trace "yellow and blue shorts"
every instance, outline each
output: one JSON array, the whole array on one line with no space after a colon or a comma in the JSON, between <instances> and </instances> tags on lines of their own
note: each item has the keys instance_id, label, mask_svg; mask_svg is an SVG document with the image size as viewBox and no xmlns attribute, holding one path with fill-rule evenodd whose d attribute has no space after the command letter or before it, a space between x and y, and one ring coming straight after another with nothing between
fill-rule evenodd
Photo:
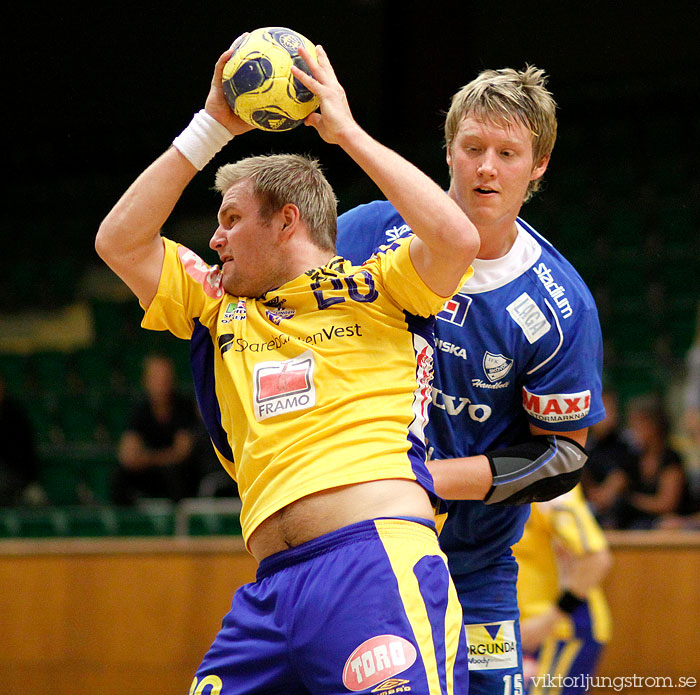
<instances>
[{"instance_id":1,"label":"yellow and blue shorts","mask_svg":"<svg viewBox=\"0 0 700 695\"><path fill-rule=\"evenodd\" d=\"M420 519L388 518L359 522L267 558L260 563L255 581L240 588L216 638L195 675L189 695L339 694L354 693L433 695L466 695L468 691L468 655L461 608L433 524Z\"/></svg>"}]
</instances>

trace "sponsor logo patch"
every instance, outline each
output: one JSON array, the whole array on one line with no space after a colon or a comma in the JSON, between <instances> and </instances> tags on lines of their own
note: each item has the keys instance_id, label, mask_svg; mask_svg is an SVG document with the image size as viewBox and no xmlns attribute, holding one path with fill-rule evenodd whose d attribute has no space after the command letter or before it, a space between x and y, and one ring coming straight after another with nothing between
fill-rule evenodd
<instances>
[{"instance_id":1,"label":"sponsor logo patch","mask_svg":"<svg viewBox=\"0 0 700 695\"><path fill-rule=\"evenodd\" d=\"M227 324L232 321L245 320L247 315L246 302L244 298L240 298L236 304L230 302L227 306L221 321L222 324Z\"/></svg>"},{"instance_id":2,"label":"sponsor logo patch","mask_svg":"<svg viewBox=\"0 0 700 695\"><path fill-rule=\"evenodd\" d=\"M272 361L259 363L255 366L253 375L255 415L258 421L284 413L307 409L315 405L316 399L315 387L313 379L314 365L314 357L312 352L308 350L298 357L284 361Z\"/></svg>"},{"instance_id":3,"label":"sponsor logo patch","mask_svg":"<svg viewBox=\"0 0 700 695\"><path fill-rule=\"evenodd\" d=\"M467 361L467 356L466 349L459 345L446 341L440 339L436 337L435 342L436 347L441 351L460 358Z\"/></svg>"},{"instance_id":4,"label":"sponsor logo patch","mask_svg":"<svg viewBox=\"0 0 700 695\"><path fill-rule=\"evenodd\" d=\"M573 314L573 310L569 301L564 295L566 291L565 287L557 283L554 279L553 274L551 269L547 267L545 263L541 263L532 269L540 280L556 304L561 313L563 318L570 318Z\"/></svg>"},{"instance_id":5,"label":"sponsor logo patch","mask_svg":"<svg viewBox=\"0 0 700 695\"><path fill-rule=\"evenodd\" d=\"M388 242L393 242L409 234L413 230L406 224L399 226L395 226L389 229L385 230L385 236Z\"/></svg>"},{"instance_id":6,"label":"sponsor logo patch","mask_svg":"<svg viewBox=\"0 0 700 695\"><path fill-rule=\"evenodd\" d=\"M513 359L500 354L494 354L487 351L484 355L482 363L484 372L490 382L494 383L504 378L509 372L513 365Z\"/></svg>"},{"instance_id":7,"label":"sponsor logo patch","mask_svg":"<svg viewBox=\"0 0 700 695\"><path fill-rule=\"evenodd\" d=\"M511 317L521 328L529 343L533 344L548 332L551 326L543 313L533 299L525 292L510 304L506 308Z\"/></svg>"},{"instance_id":8,"label":"sponsor logo patch","mask_svg":"<svg viewBox=\"0 0 700 695\"><path fill-rule=\"evenodd\" d=\"M417 651L413 644L400 636L385 634L368 639L357 647L347 659L343 672L343 683L350 691L358 691L381 686L376 690L383 690L382 686L388 680L408 669L416 661Z\"/></svg>"},{"instance_id":9,"label":"sponsor logo patch","mask_svg":"<svg viewBox=\"0 0 700 695\"><path fill-rule=\"evenodd\" d=\"M265 312L268 319L276 325L280 324L282 320L290 319L295 315L296 310L284 306L287 300L276 297L275 298L264 303L267 308Z\"/></svg>"},{"instance_id":10,"label":"sponsor logo patch","mask_svg":"<svg viewBox=\"0 0 700 695\"><path fill-rule=\"evenodd\" d=\"M515 634L514 621L503 621L492 623L466 625L468 648L469 670L492 670L518 667L518 654Z\"/></svg>"},{"instance_id":11,"label":"sponsor logo patch","mask_svg":"<svg viewBox=\"0 0 700 695\"><path fill-rule=\"evenodd\" d=\"M485 404L472 403L468 397L454 396L450 395L433 387L432 390L432 401L433 407L443 410L450 416L459 416L465 408L468 415L473 421L482 422L488 420L492 412L492 408Z\"/></svg>"},{"instance_id":12,"label":"sponsor logo patch","mask_svg":"<svg viewBox=\"0 0 700 695\"><path fill-rule=\"evenodd\" d=\"M568 394L533 394L523 387L523 406L527 413L541 421L553 423L578 420L587 416L590 410L591 392L587 390L581 392Z\"/></svg>"},{"instance_id":13,"label":"sponsor logo patch","mask_svg":"<svg viewBox=\"0 0 700 695\"><path fill-rule=\"evenodd\" d=\"M372 689L372 692L381 695L393 695L397 693L411 692L410 681L396 678L390 678Z\"/></svg>"},{"instance_id":14,"label":"sponsor logo patch","mask_svg":"<svg viewBox=\"0 0 700 695\"><path fill-rule=\"evenodd\" d=\"M447 300L443 306L442 310L437 315L438 319L451 323L458 326L463 326L470 306L473 301L471 297L462 294L458 294Z\"/></svg>"}]
</instances>

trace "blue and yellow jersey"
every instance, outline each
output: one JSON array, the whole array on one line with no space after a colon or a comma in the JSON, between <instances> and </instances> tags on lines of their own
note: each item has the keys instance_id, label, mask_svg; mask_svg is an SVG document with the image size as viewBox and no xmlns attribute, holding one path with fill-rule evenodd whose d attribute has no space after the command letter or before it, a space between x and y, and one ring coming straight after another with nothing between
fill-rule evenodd
<instances>
[{"instance_id":1,"label":"blue and yellow jersey","mask_svg":"<svg viewBox=\"0 0 700 695\"><path fill-rule=\"evenodd\" d=\"M552 501L531 504L531 515L526 523L522 538L513 548L519 568L517 585L519 609L523 620L543 613L556 603L562 591L559 581L558 549L563 549L564 554L582 555L607 549L607 541L585 500L580 485ZM611 620L608 606L601 587L590 590L587 600L591 621L592 635L597 642L604 643L610 640ZM575 627L571 619L567 616L556 626L554 635L557 639L566 640L573 638Z\"/></svg>"},{"instance_id":2,"label":"blue and yellow jersey","mask_svg":"<svg viewBox=\"0 0 700 695\"><path fill-rule=\"evenodd\" d=\"M168 330L178 337L191 340L191 362L198 403L213 444L225 469L237 481L242 502L241 523L245 541L265 518L306 495L343 485L390 478L415 480L432 493L432 479L425 466L426 450L424 432L430 402L433 365L433 318L446 300L430 291L416 272L409 257L410 238L390 245L360 267L337 257L257 299L228 295L221 285L221 269L209 265L187 248L165 238L165 257L157 295L146 312L142 325L151 330Z\"/></svg>"}]
</instances>

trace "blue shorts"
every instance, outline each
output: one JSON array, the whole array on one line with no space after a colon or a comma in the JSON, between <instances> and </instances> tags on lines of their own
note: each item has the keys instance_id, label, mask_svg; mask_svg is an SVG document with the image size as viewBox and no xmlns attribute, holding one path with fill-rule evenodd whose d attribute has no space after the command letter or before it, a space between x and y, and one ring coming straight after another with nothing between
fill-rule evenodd
<instances>
[{"instance_id":1,"label":"blue shorts","mask_svg":"<svg viewBox=\"0 0 700 695\"><path fill-rule=\"evenodd\" d=\"M507 556L483 569L464 575L455 577L454 581L463 610L468 643L470 679L469 695L517 695L523 693L523 669L517 598L517 564L512 556Z\"/></svg>"},{"instance_id":2,"label":"blue shorts","mask_svg":"<svg viewBox=\"0 0 700 695\"><path fill-rule=\"evenodd\" d=\"M409 692L413 695L468 695L468 662L462 613L434 528L423 520L380 519L353 524L262 560L255 581L240 588L216 638L196 674L189 695L333 694L359 692L376 694Z\"/></svg>"}]
</instances>

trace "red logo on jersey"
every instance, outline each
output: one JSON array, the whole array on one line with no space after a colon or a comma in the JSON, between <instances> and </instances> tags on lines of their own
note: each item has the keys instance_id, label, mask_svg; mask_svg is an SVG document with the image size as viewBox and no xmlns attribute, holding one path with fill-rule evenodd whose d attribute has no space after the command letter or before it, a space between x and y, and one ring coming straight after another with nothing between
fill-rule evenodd
<instances>
[{"instance_id":1,"label":"red logo on jersey","mask_svg":"<svg viewBox=\"0 0 700 695\"><path fill-rule=\"evenodd\" d=\"M559 422L582 419L589 413L590 409L591 394L590 390L569 394L545 394L541 395L533 394L523 387L523 408L532 416L546 422Z\"/></svg>"},{"instance_id":2,"label":"red logo on jersey","mask_svg":"<svg viewBox=\"0 0 700 695\"><path fill-rule=\"evenodd\" d=\"M263 401L272 398L304 392L310 389L310 359L302 362L294 363L284 362L268 367L261 368L258 373L258 401Z\"/></svg>"},{"instance_id":3,"label":"red logo on jersey","mask_svg":"<svg viewBox=\"0 0 700 695\"><path fill-rule=\"evenodd\" d=\"M443 306L442 310L436 315L438 319L443 320L458 326L463 326L467 313L472 302L472 298L465 295L458 294L447 300Z\"/></svg>"},{"instance_id":4,"label":"red logo on jersey","mask_svg":"<svg viewBox=\"0 0 700 695\"><path fill-rule=\"evenodd\" d=\"M316 402L314 379L314 354L308 351L293 359L278 362L274 361L260 363L255 366L253 375L255 412L258 422L270 417L313 407Z\"/></svg>"},{"instance_id":5,"label":"red logo on jersey","mask_svg":"<svg viewBox=\"0 0 700 695\"><path fill-rule=\"evenodd\" d=\"M367 640L355 649L346 662L343 672L343 682L346 688L352 691L358 691L370 688L408 669L416 661L417 651L413 644L401 637L394 635L379 635Z\"/></svg>"}]
</instances>

